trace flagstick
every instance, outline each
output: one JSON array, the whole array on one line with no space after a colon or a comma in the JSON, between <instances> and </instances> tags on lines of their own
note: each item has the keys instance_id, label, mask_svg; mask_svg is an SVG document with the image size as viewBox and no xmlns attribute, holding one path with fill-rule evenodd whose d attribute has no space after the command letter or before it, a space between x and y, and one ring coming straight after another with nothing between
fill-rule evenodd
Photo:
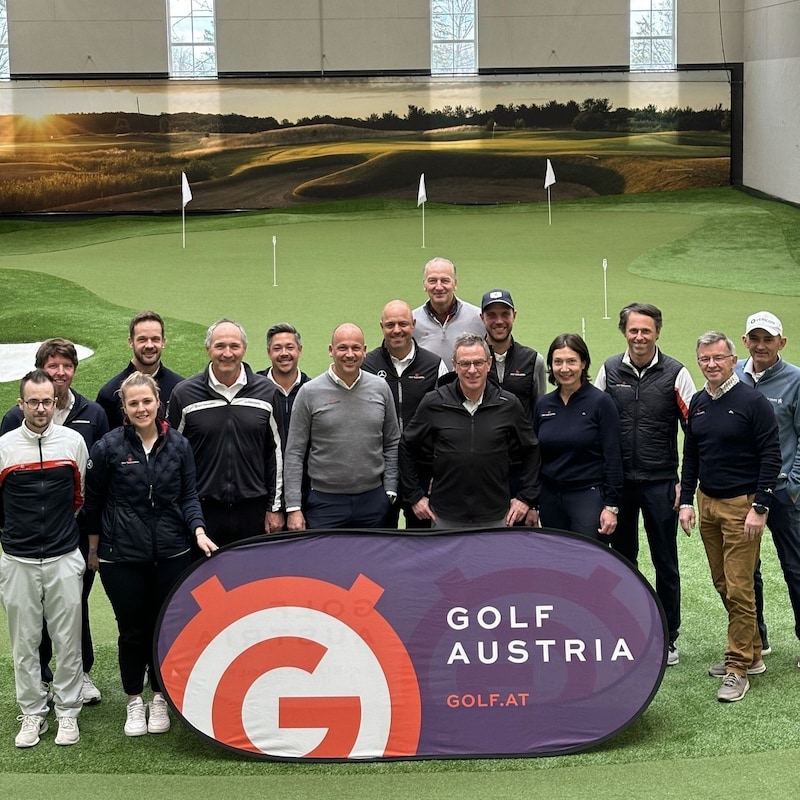
<instances>
[{"instance_id":1,"label":"flagstick","mask_svg":"<svg viewBox=\"0 0 800 800\"><path fill-rule=\"evenodd\" d=\"M186 245L185 222L185 203L182 206L182 239L183 249L185 249Z\"/></svg>"},{"instance_id":2,"label":"flagstick","mask_svg":"<svg viewBox=\"0 0 800 800\"><path fill-rule=\"evenodd\" d=\"M425 249L425 201L422 204L422 249Z\"/></svg>"},{"instance_id":3,"label":"flagstick","mask_svg":"<svg viewBox=\"0 0 800 800\"><path fill-rule=\"evenodd\" d=\"M550 188L548 185L547 189L548 209L548 213L549 225L551 226L552 224L551 207L551 201Z\"/></svg>"},{"instance_id":4,"label":"flagstick","mask_svg":"<svg viewBox=\"0 0 800 800\"><path fill-rule=\"evenodd\" d=\"M272 238L273 252L273 287L277 287L277 267L276 250L277 238L274 234Z\"/></svg>"},{"instance_id":5,"label":"flagstick","mask_svg":"<svg viewBox=\"0 0 800 800\"><path fill-rule=\"evenodd\" d=\"M585 317L581 317L581 323L582 337L586 342L586 328Z\"/></svg>"},{"instance_id":6,"label":"flagstick","mask_svg":"<svg viewBox=\"0 0 800 800\"><path fill-rule=\"evenodd\" d=\"M603 272L604 298L604 314L603 319L606 320L611 319L608 315L607 287L607 271L608 263L605 257L602 262Z\"/></svg>"}]
</instances>

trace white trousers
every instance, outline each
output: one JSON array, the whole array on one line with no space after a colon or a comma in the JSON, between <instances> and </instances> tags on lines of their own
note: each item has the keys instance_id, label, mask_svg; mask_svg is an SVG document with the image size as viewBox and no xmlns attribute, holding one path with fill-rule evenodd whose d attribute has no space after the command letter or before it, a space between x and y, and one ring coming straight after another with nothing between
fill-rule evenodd
<instances>
[{"instance_id":1,"label":"white trousers","mask_svg":"<svg viewBox=\"0 0 800 800\"><path fill-rule=\"evenodd\" d=\"M48 711L46 690L42 687L39 654L38 650L42 634L42 623L46 620L56 659L56 667L51 685L56 716L77 717L82 707L81 589L85 562L78 548L72 552L45 562L21 561L3 554L0 558L0 598L7 614L14 664L16 696L22 714L46 716Z\"/></svg>"}]
</instances>

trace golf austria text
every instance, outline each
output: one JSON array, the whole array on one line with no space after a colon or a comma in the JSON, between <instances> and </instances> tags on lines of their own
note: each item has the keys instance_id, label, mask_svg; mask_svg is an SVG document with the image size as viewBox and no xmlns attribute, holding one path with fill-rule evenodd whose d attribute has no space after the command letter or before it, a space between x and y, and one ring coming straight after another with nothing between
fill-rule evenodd
<instances>
[{"instance_id":1,"label":"golf austria text","mask_svg":"<svg viewBox=\"0 0 800 800\"><path fill-rule=\"evenodd\" d=\"M221 746L252 757L297 760L343 760L540 755L564 754L588 748L623 730L647 708L663 677L667 641L663 613L650 586L628 563L600 544L568 533L547 530L493 529L435 534L407 534L402 532L326 531L255 538L222 550L189 571L163 608L155 646L158 668L170 704L191 728Z\"/></svg>"}]
</instances>

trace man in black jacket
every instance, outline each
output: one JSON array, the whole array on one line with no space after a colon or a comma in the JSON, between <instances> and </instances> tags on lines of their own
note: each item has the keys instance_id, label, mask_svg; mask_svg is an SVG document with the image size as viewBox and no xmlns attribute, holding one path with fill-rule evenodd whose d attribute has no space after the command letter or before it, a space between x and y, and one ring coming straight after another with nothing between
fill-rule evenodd
<instances>
[{"instance_id":1,"label":"man in black jacket","mask_svg":"<svg viewBox=\"0 0 800 800\"><path fill-rule=\"evenodd\" d=\"M455 341L454 360L457 379L427 394L423 399L415 416L404 430L399 451L401 479L404 492L418 518L432 520L434 528L510 526L525 518L538 499L540 455L533 429L516 397L488 380L490 353L484 338L474 334L464 334ZM516 447L522 468L519 492L512 496L509 486L509 452ZM424 492L419 484L417 463L432 456L433 476L429 493Z\"/></svg>"},{"instance_id":2,"label":"man in black jacket","mask_svg":"<svg viewBox=\"0 0 800 800\"><path fill-rule=\"evenodd\" d=\"M281 511L283 471L281 440L275 413L275 385L265 377L254 372L243 361L247 347L246 333L239 323L222 318L208 328L205 344L210 362L204 371L181 382L173 391L168 408L168 422L189 440L195 457L197 473L197 487L209 537L220 546L260 534L282 530L284 520Z\"/></svg>"},{"instance_id":3,"label":"man in black jacket","mask_svg":"<svg viewBox=\"0 0 800 800\"><path fill-rule=\"evenodd\" d=\"M382 344L367 354L362 365L363 369L385 379L391 390L401 430L411 421L424 395L435 388L439 377L445 374L448 370L441 358L436 354L417 345L413 337L416 322L409 304L399 300L392 300L384 307L380 322L383 339ZM404 499L401 487L399 502L392 506L386 521L388 527L397 527L401 506L403 510L407 529L432 527L430 519L420 519L412 512L410 504ZM430 479L430 466L420 465L420 487L425 487Z\"/></svg>"},{"instance_id":4,"label":"man in black jacket","mask_svg":"<svg viewBox=\"0 0 800 800\"><path fill-rule=\"evenodd\" d=\"M628 344L626 351L606 360L595 379L595 386L611 395L620 413L621 439L625 477L616 528L611 537L612 548L627 558L634 566L638 565L640 512L643 520L655 573L655 589L664 609L669 631L668 666L679 664L679 652L676 645L681 621L681 589L677 542L679 485L678 480L678 426L685 427L689 403L696 390L694 383L686 367L660 350L657 345L663 322L661 312L654 304L632 303L620 310L619 327Z\"/></svg>"}]
</instances>

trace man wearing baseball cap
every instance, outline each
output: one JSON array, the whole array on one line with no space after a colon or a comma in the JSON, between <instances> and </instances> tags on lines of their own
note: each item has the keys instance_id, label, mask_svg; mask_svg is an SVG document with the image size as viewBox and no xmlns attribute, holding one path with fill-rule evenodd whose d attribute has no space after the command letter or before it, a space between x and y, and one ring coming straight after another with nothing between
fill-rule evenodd
<instances>
[{"instance_id":1,"label":"man wearing baseball cap","mask_svg":"<svg viewBox=\"0 0 800 800\"><path fill-rule=\"evenodd\" d=\"M795 620L795 634L800 640L800 507L797 502L800 495L800 368L784 360L779 353L787 345L781 321L772 313L763 310L748 317L743 342L750 355L746 362L737 364L736 371L743 383L753 386L769 400L777 420L779 432L782 464L772 503L767 516L767 521L783 571ZM763 587L759 568L755 575L756 601L758 609L763 610ZM759 614L759 623L765 648L766 625L762 629L763 617Z\"/></svg>"},{"instance_id":2,"label":"man wearing baseball cap","mask_svg":"<svg viewBox=\"0 0 800 800\"><path fill-rule=\"evenodd\" d=\"M481 318L486 330L486 340L492 355L489 378L518 398L529 421L533 421L533 412L537 399L547 392L546 368L543 356L534 349L521 344L514 339L512 332L517 312L511 295L506 289L492 289L483 295L481 305ZM511 453L512 461L509 477L512 495L519 491L522 465L517 454ZM521 521L533 525L533 517Z\"/></svg>"}]
</instances>

